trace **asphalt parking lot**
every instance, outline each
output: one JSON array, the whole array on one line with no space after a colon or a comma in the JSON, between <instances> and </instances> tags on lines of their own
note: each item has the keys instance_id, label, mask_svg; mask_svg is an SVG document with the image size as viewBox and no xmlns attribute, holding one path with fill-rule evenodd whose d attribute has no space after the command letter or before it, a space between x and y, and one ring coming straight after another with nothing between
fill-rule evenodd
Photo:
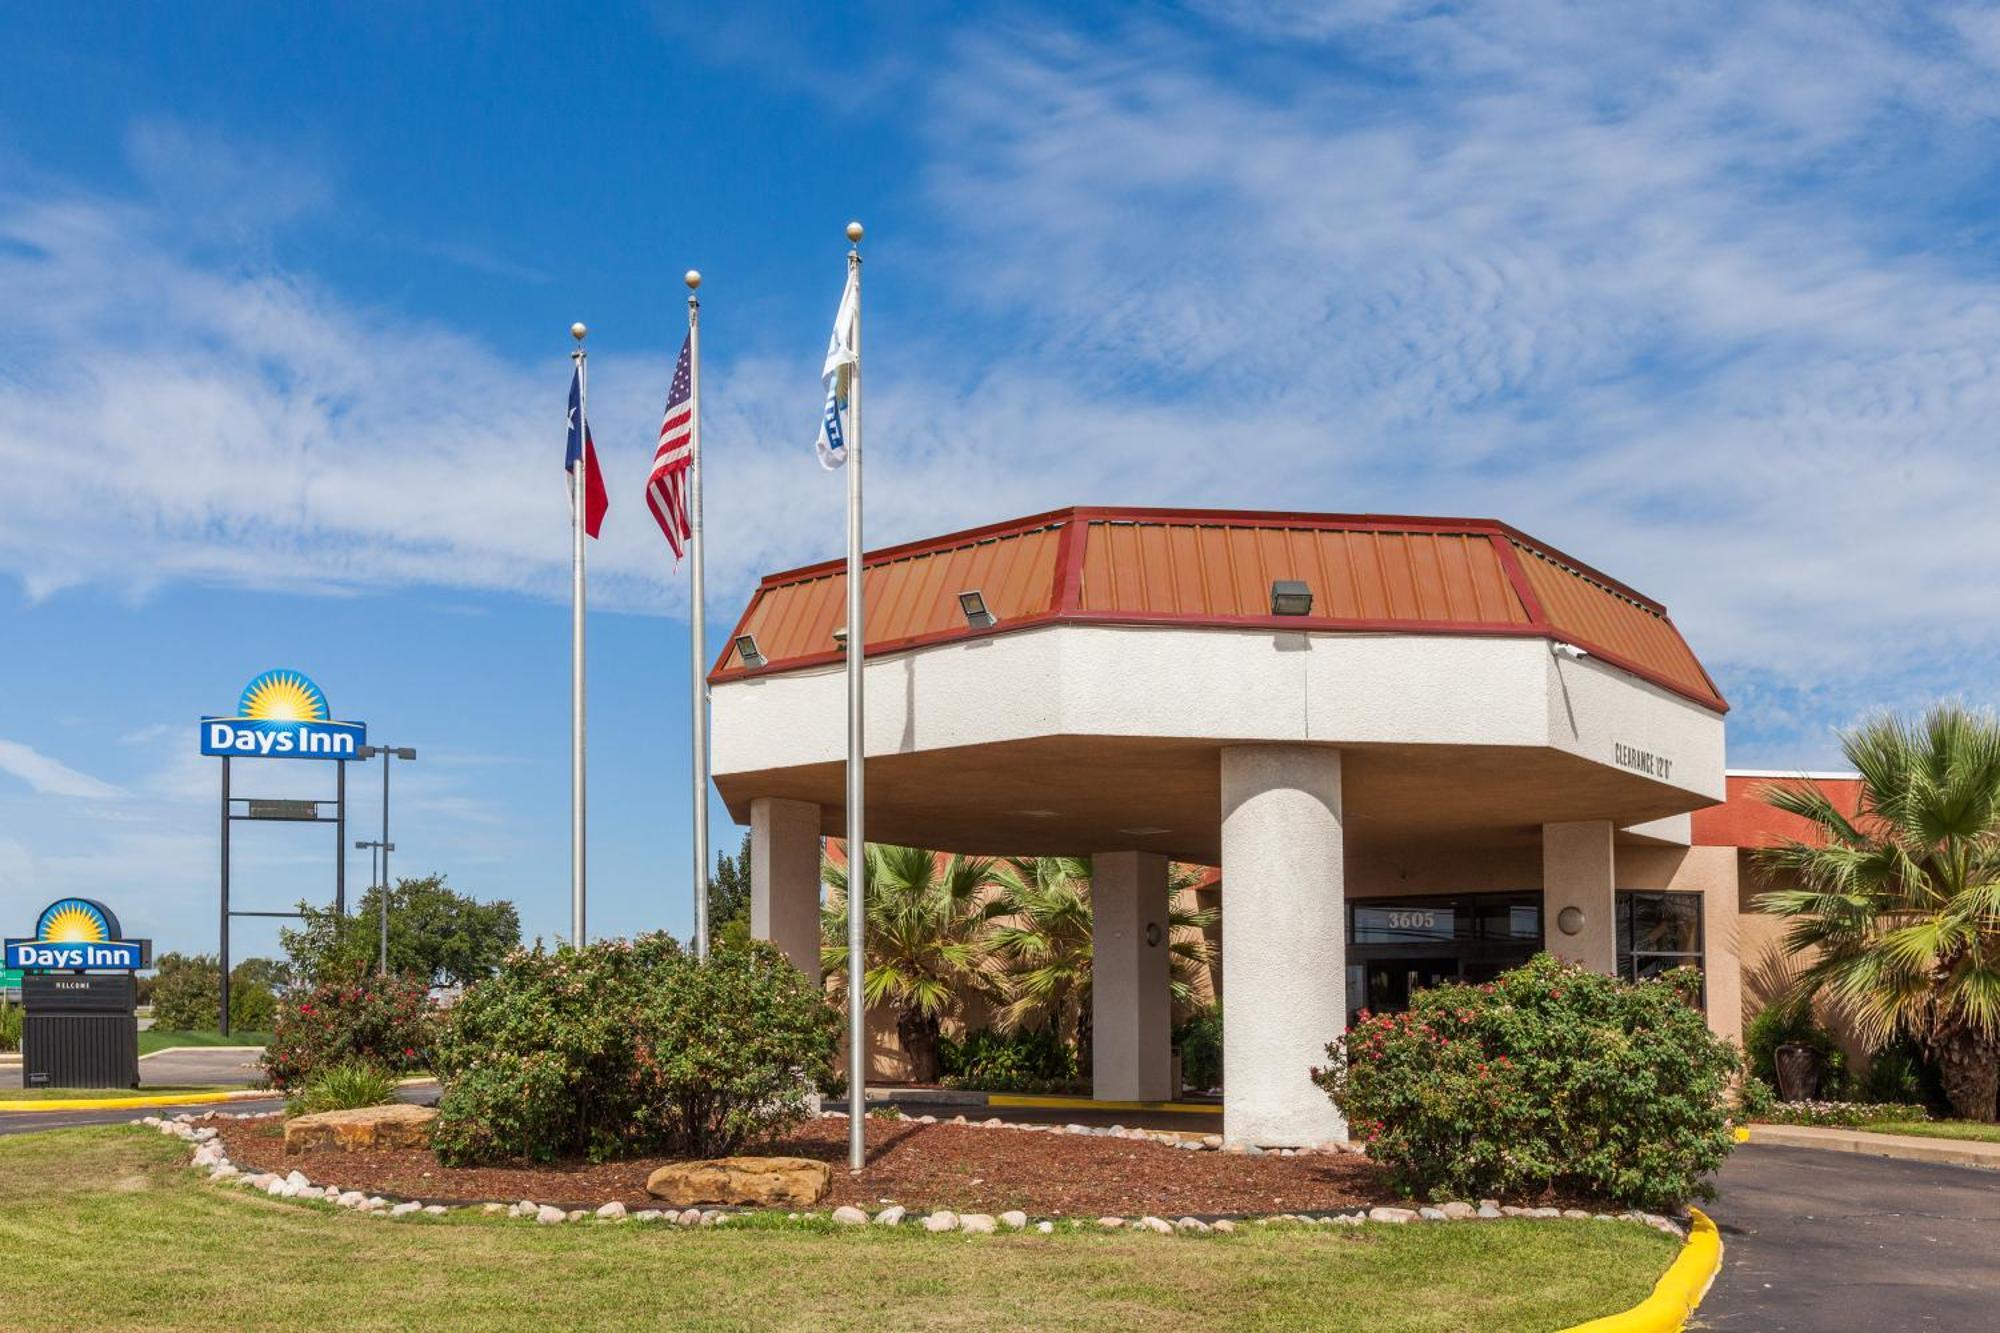
<instances>
[{"instance_id":1,"label":"asphalt parking lot","mask_svg":"<svg viewBox=\"0 0 2000 1333\"><path fill-rule=\"evenodd\" d=\"M2000 1327L2000 1173L1975 1168L1910 1162L1813 1149L1746 1145L1734 1153L1718 1180L1719 1195L1709 1210L1722 1233L1725 1249L1722 1272L1690 1327L1763 1333L1900 1333L1904 1330L1974 1330Z\"/></svg>"}]
</instances>

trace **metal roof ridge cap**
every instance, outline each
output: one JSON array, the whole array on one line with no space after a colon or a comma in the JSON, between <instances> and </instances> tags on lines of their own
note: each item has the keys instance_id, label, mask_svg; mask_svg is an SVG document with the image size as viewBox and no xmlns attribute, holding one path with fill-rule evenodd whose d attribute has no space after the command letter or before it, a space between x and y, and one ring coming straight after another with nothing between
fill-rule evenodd
<instances>
[{"instance_id":1,"label":"metal roof ridge cap","mask_svg":"<svg viewBox=\"0 0 2000 1333\"><path fill-rule=\"evenodd\" d=\"M1495 520L1495 526L1508 538L1537 554L1568 567L1587 578L1599 582L1609 590L1626 597L1642 607L1664 618L1668 618L1668 610L1665 604L1639 591L1623 581L1571 555L1566 552L1503 521Z\"/></svg>"},{"instance_id":2,"label":"metal roof ridge cap","mask_svg":"<svg viewBox=\"0 0 2000 1333\"><path fill-rule=\"evenodd\" d=\"M863 565L925 553L932 553L970 544L984 538L1015 535L1069 521L1079 512L1072 506L978 526L862 552ZM803 581L809 578L845 572L845 557L835 557L768 574L759 581L758 591Z\"/></svg>"}]
</instances>

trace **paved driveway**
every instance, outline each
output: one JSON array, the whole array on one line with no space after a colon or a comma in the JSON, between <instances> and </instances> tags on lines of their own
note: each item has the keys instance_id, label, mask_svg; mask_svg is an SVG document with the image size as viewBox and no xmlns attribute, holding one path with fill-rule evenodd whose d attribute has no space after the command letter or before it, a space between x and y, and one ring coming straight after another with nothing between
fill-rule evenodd
<instances>
[{"instance_id":1,"label":"paved driveway","mask_svg":"<svg viewBox=\"0 0 2000 1333\"><path fill-rule=\"evenodd\" d=\"M1721 1175L1712 1212L1726 1243L1723 1270L1691 1327L1771 1333L1899 1332L1903 1330L1970 1330L2000 1328L2000 1171L1899 1161L1812 1149L1747 1145L1736 1150Z\"/></svg>"},{"instance_id":2,"label":"paved driveway","mask_svg":"<svg viewBox=\"0 0 2000 1333\"><path fill-rule=\"evenodd\" d=\"M224 1048L182 1047L143 1057L139 1062L141 1088L179 1086L234 1085L251 1086L260 1076L259 1061L263 1048L230 1049Z\"/></svg>"}]
</instances>

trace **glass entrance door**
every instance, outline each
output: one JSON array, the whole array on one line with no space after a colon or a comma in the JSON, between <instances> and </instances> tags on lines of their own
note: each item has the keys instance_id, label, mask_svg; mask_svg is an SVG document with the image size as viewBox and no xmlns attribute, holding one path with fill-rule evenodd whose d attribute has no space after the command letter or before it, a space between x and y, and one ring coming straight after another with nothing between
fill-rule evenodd
<instances>
[{"instance_id":1,"label":"glass entrance door","mask_svg":"<svg viewBox=\"0 0 2000 1333\"><path fill-rule=\"evenodd\" d=\"M1348 904L1347 1007L1350 1025L1364 1007L1373 1014L1406 1010L1413 990L1453 981L1482 982L1525 962L1543 946L1540 892L1491 893L1353 900Z\"/></svg>"}]
</instances>

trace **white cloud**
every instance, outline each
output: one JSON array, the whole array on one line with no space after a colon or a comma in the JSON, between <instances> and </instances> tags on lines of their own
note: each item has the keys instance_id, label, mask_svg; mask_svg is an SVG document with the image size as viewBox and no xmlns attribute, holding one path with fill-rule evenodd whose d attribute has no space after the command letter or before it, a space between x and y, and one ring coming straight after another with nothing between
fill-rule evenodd
<instances>
[{"instance_id":1,"label":"white cloud","mask_svg":"<svg viewBox=\"0 0 2000 1333\"><path fill-rule=\"evenodd\" d=\"M0 738L0 770L25 782L34 792L52 796L96 801L113 798L122 794L116 786L78 771L20 742Z\"/></svg>"}]
</instances>

